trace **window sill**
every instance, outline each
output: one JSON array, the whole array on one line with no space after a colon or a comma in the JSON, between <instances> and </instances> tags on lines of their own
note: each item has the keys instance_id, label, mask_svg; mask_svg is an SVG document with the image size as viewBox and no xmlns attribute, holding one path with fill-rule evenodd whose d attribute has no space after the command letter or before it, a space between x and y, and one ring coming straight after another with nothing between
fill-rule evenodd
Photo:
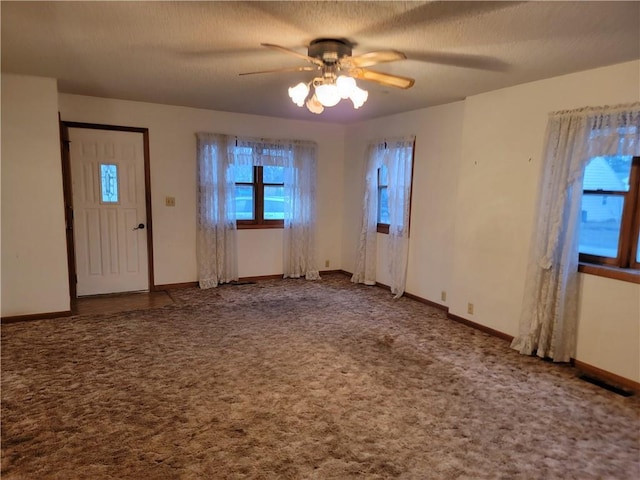
<instances>
[{"instance_id":1,"label":"window sill","mask_svg":"<svg viewBox=\"0 0 640 480\"><path fill-rule=\"evenodd\" d=\"M632 269L625 269L609 266L591 264L580 262L577 270L582 273L629 282L631 283L640 284L640 270Z\"/></svg>"},{"instance_id":2,"label":"window sill","mask_svg":"<svg viewBox=\"0 0 640 480\"><path fill-rule=\"evenodd\" d=\"M237 223L236 226L237 230L252 229L281 229L285 228L283 223L275 224L243 224Z\"/></svg>"},{"instance_id":3,"label":"window sill","mask_svg":"<svg viewBox=\"0 0 640 480\"><path fill-rule=\"evenodd\" d=\"M389 232L389 224L384 224L378 223L377 226L377 232L379 233L388 234Z\"/></svg>"}]
</instances>

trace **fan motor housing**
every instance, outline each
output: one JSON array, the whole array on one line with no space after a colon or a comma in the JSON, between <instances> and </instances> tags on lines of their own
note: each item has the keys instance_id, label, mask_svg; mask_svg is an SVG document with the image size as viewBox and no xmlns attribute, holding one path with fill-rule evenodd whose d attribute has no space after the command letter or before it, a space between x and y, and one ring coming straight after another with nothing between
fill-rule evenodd
<instances>
[{"instance_id":1,"label":"fan motor housing","mask_svg":"<svg viewBox=\"0 0 640 480\"><path fill-rule=\"evenodd\" d=\"M344 56L352 56L352 44L346 40L336 39L321 38L312 41L309 45L308 50L308 56L321 59L326 63L334 63Z\"/></svg>"}]
</instances>

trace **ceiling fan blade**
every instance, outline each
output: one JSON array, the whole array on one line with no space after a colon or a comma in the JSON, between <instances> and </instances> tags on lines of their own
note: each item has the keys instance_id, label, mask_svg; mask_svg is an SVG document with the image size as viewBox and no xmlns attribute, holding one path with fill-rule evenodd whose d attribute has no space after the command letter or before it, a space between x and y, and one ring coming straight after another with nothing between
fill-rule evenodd
<instances>
[{"instance_id":1,"label":"ceiling fan blade","mask_svg":"<svg viewBox=\"0 0 640 480\"><path fill-rule=\"evenodd\" d=\"M324 65L323 64L322 60L303 54L297 52L284 47L278 45L265 43L261 43L262 46L280 51L292 55L310 62L320 66Z\"/></svg>"},{"instance_id":2,"label":"ceiling fan blade","mask_svg":"<svg viewBox=\"0 0 640 480\"><path fill-rule=\"evenodd\" d=\"M354 78L371 81L387 86L391 86L403 89L407 89L413 86L415 82L415 80L411 78L388 74L370 70L361 68L358 68L351 71L350 74Z\"/></svg>"},{"instance_id":3,"label":"ceiling fan blade","mask_svg":"<svg viewBox=\"0 0 640 480\"><path fill-rule=\"evenodd\" d=\"M318 69L318 67L306 66L304 67L300 67L284 68L269 70L260 71L248 72L239 73L240 76L257 74L272 73L296 72L309 71L314 71Z\"/></svg>"},{"instance_id":4,"label":"ceiling fan blade","mask_svg":"<svg viewBox=\"0 0 640 480\"><path fill-rule=\"evenodd\" d=\"M381 63L403 60L407 58L405 54L401 52L393 50L387 50L383 51L376 51L345 59L353 66L358 67L366 67Z\"/></svg>"}]
</instances>

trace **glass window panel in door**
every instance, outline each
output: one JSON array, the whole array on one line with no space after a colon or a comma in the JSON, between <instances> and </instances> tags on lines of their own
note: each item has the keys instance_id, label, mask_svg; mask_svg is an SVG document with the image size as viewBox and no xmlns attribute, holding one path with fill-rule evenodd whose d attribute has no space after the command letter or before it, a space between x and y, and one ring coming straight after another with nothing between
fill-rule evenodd
<instances>
[{"instance_id":1,"label":"glass window panel in door","mask_svg":"<svg viewBox=\"0 0 640 480\"><path fill-rule=\"evenodd\" d=\"M100 164L101 203L119 203L118 168L117 164Z\"/></svg>"}]
</instances>

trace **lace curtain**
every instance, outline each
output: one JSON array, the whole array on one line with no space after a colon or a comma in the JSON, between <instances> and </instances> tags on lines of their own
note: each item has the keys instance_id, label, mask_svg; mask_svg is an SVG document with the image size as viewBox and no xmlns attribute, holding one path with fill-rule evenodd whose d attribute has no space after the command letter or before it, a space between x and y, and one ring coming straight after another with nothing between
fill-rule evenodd
<instances>
[{"instance_id":1,"label":"lace curtain","mask_svg":"<svg viewBox=\"0 0 640 480\"><path fill-rule=\"evenodd\" d=\"M292 168L285 169L285 208L284 231L284 277L297 278L303 277L309 280L321 279L315 261L316 211L316 188L317 182L316 149L315 144L299 142L292 145L293 159Z\"/></svg>"},{"instance_id":2,"label":"lace curtain","mask_svg":"<svg viewBox=\"0 0 640 480\"><path fill-rule=\"evenodd\" d=\"M198 280L201 288L210 288L222 283L238 280L236 215L235 208L235 187L233 175L232 159L228 152L228 136L205 133L197 133L198 162L197 171L197 252Z\"/></svg>"},{"instance_id":3,"label":"lace curtain","mask_svg":"<svg viewBox=\"0 0 640 480\"><path fill-rule=\"evenodd\" d=\"M367 166L365 178L365 192L363 202L363 219L358 250L358 259L351 282L375 285L376 281L377 232L378 208L378 169L383 165L387 167L388 177L389 228L388 243L388 267L391 278L391 291L396 299L402 296L405 290L408 255L409 231L409 217L413 156L415 136L382 140L368 145L367 152Z\"/></svg>"},{"instance_id":4,"label":"lace curtain","mask_svg":"<svg viewBox=\"0 0 640 480\"><path fill-rule=\"evenodd\" d=\"M317 177L316 144L312 142L267 140L202 133L198 135L199 186L198 205L198 260L200 287L206 288L237 279L237 263L235 209L235 189L234 166L284 166L284 220L283 265L284 277L314 279L320 278L315 259L316 189Z\"/></svg>"},{"instance_id":5,"label":"lace curtain","mask_svg":"<svg viewBox=\"0 0 640 480\"><path fill-rule=\"evenodd\" d=\"M548 122L536 221L532 239L518 336L513 341L511 346L523 354L547 357L559 362L568 362L575 354L577 331L578 287L578 236L581 206L583 177L585 166L592 157L615 155L640 155L640 103L613 107L590 108L552 113Z\"/></svg>"}]
</instances>

